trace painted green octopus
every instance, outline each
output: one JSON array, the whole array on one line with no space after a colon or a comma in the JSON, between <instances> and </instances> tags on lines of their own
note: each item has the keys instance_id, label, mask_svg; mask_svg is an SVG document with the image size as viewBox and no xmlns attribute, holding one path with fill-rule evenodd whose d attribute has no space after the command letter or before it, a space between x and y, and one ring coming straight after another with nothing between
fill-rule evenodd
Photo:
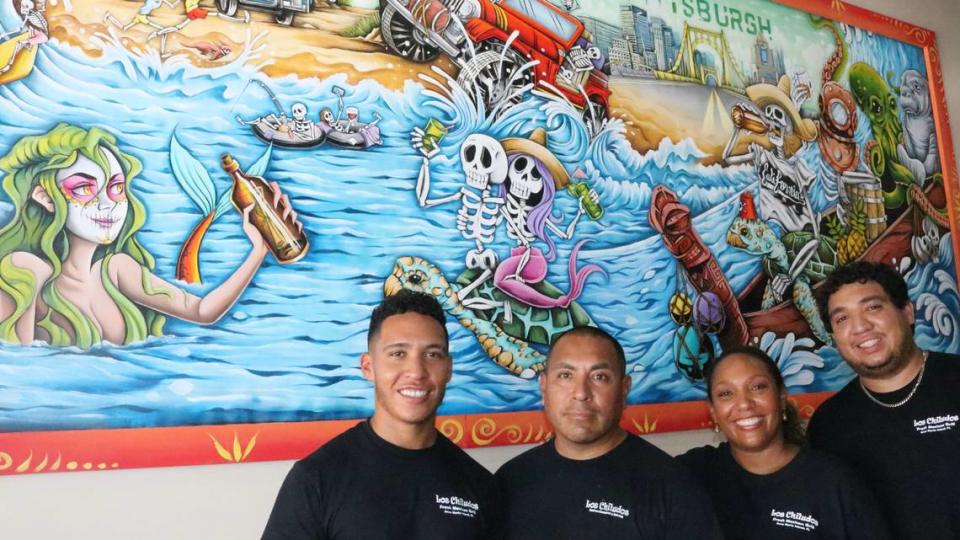
<instances>
[{"instance_id":1,"label":"painted green octopus","mask_svg":"<svg viewBox=\"0 0 960 540\"><path fill-rule=\"evenodd\" d=\"M790 232L779 239L769 225L758 219L749 219L737 216L728 229L726 239L730 246L743 250L750 254L762 257L762 267L768 278L766 287L763 294L761 309L768 310L781 301L774 289L773 283L776 276L787 274L798 249L803 246L813 237L813 233L804 231ZM832 238L821 235L817 251L799 274L794 279L791 286L791 299L808 324L815 337L826 344L832 344L832 340L819 314L812 291L812 284L821 280L837 266L836 251Z\"/></svg>"},{"instance_id":2,"label":"painted green octopus","mask_svg":"<svg viewBox=\"0 0 960 540\"><path fill-rule=\"evenodd\" d=\"M858 106L866 115L870 122L874 143L867 146L867 160L872 173L880 179L884 190L884 203L887 208L895 209L901 207L907 202L908 190L916 181L909 169L900 163L897 156L897 145L901 142L902 126L899 116L897 100L884 79L874 68L864 63L857 62L851 66L848 77L850 89Z\"/></svg>"}]
</instances>

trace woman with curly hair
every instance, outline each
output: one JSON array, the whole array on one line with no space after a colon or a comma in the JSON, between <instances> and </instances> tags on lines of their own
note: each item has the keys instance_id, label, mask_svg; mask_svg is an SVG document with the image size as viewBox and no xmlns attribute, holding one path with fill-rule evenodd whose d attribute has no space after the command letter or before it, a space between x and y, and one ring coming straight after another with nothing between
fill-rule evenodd
<instances>
[{"instance_id":1,"label":"woman with curly hair","mask_svg":"<svg viewBox=\"0 0 960 540\"><path fill-rule=\"evenodd\" d=\"M88 130L61 123L44 135L22 137L0 161L0 171L6 172L2 186L14 209L13 217L0 231L0 340L21 345L41 341L57 346L91 347L103 341L124 345L161 335L166 315L206 325L214 322L226 313L251 281L268 251L264 240L248 219L252 206L243 211L243 228L253 247L243 262L227 279L201 299L154 275L154 258L135 236L146 221L146 209L130 187L143 168L138 159L120 150L113 136L96 127Z\"/></svg>"},{"instance_id":2,"label":"woman with curly hair","mask_svg":"<svg viewBox=\"0 0 960 540\"><path fill-rule=\"evenodd\" d=\"M731 539L853 539L874 540L892 538L873 494L847 466L832 456L805 447L803 430L796 411L788 400L783 378L775 362L759 348L745 346L726 349L724 354L706 367L707 402L711 418L727 440L718 447L708 446L693 449L678 458L700 481L710 496L724 536Z\"/></svg>"}]
</instances>

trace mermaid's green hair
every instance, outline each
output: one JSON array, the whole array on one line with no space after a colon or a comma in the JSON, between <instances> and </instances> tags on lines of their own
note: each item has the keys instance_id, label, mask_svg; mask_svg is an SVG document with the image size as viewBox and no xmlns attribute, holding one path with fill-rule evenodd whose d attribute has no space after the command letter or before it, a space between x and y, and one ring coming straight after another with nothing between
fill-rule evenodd
<instances>
[{"instance_id":1,"label":"mermaid's green hair","mask_svg":"<svg viewBox=\"0 0 960 540\"><path fill-rule=\"evenodd\" d=\"M17 344L16 326L28 309L40 285L40 296L49 308L45 317L36 324L48 332L54 346L74 345L87 349L103 340L96 324L72 303L62 296L54 285L70 247L64 226L67 218L67 200L56 182L57 172L74 164L80 155L87 157L109 175L110 166L101 149L111 152L117 159L125 175L129 211L118 237L110 244L98 248L95 258L102 258L101 277L107 293L119 309L125 324L125 344L143 340L149 335L161 335L165 317L155 311L140 307L124 296L108 277L109 260L117 253L125 253L140 264L145 285L155 264L153 257L134 237L146 220L146 209L129 187L142 169L140 160L120 151L113 136L97 127L86 130L62 122L46 134L21 138L0 161L0 170L6 173L2 183L3 190L14 207L14 215L0 230L0 289L15 301L15 310L11 316L0 322L0 339ZM36 284L33 273L12 263L12 253L26 251L47 261L54 271L44 284ZM53 201L54 211L50 212L32 198L32 192L39 184ZM63 328L50 316L56 312L71 328Z\"/></svg>"}]
</instances>

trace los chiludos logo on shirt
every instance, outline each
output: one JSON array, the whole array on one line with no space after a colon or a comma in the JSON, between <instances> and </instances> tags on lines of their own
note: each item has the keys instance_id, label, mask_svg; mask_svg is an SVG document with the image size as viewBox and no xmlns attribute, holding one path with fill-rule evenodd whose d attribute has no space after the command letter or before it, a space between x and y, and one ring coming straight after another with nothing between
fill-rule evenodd
<instances>
[{"instance_id":1,"label":"los chiludos logo on shirt","mask_svg":"<svg viewBox=\"0 0 960 540\"><path fill-rule=\"evenodd\" d=\"M587 498L585 504L585 509L589 512L616 518L623 519L630 516L630 510L622 506L606 501L593 501Z\"/></svg>"},{"instance_id":2,"label":"los chiludos logo on shirt","mask_svg":"<svg viewBox=\"0 0 960 540\"><path fill-rule=\"evenodd\" d=\"M439 510L446 515L450 515L474 518L479 510L479 504L475 502L454 495L444 496L435 493L435 501Z\"/></svg>"},{"instance_id":3,"label":"los chiludos logo on shirt","mask_svg":"<svg viewBox=\"0 0 960 540\"><path fill-rule=\"evenodd\" d=\"M773 524L777 526L790 528L807 532L813 532L819 525L819 521L813 516L798 511L786 510L778 510L775 508L771 508L770 515Z\"/></svg>"},{"instance_id":4,"label":"los chiludos logo on shirt","mask_svg":"<svg viewBox=\"0 0 960 540\"><path fill-rule=\"evenodd\" d=\"M946 414L930 416L925 418L913 419L913 426L920 435L932 433L945 432L954 429L960 419L960 415L947 413Z\"/></svg>"}]
</instances>

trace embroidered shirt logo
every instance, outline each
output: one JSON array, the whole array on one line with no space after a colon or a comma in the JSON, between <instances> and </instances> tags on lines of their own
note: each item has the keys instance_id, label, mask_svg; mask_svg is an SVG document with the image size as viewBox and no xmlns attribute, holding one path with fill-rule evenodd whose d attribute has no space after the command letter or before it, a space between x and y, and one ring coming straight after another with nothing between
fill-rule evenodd
<instances>
[{"instance_id":1,"label":"embroidered shirt logo","mask_svg":"<svg viewBox=\"0 0 960 540\"><path fill-rule=\"evenodd\" d=\"M588 512L605 515L622 519L630 515L630 511L624 507L604 501L593 501L586 499L585 508Z\"/></svg>"},{"instance_id":2,"label":"embroidered shirt logo","mask_svg":"<svg viewBox=\"0 0 960 540\"><path fill-rule=\"evenodd\" d=\"M454 515L474 518L479 510L479 504L456 496L441 496L435 494L435 501L439 510L447 515Z\"/></svg>"},{"instance_id":3,"label":"embroidered shirt logo","mask_svg":"<svg viewBox=\"0 0 960 540\"><path fill-rule=\"evenodd\" d=\"M771 509L771 518L773 523L778 526L791 528L803 531L813 531L818 527L819 523L813 516L794 511L780 511L775 509Z\"/></svg>"},{"instance_id":4,"label":"embroidered shirt logo","mask_svg":"<svg viewBox=\"0 0 960 540\"><path fill-rule=\"evenodd\" d=\"M960 419L960 416L956 415L946 414L947 415L934 416L923 419L913 419L913 425L918 433L923 434L948 431L954 428Z\"/></svg>"}]
</instances>

